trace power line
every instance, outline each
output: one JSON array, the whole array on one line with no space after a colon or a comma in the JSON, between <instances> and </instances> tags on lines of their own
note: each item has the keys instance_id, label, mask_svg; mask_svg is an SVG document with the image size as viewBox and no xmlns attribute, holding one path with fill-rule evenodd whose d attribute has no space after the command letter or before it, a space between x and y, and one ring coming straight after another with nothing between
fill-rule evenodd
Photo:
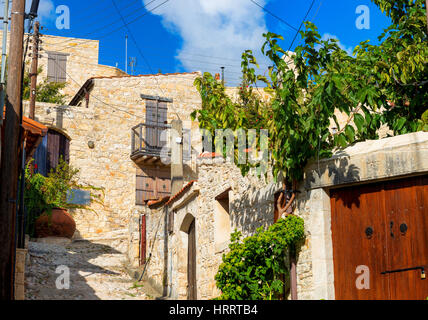
<instances>
[{"instance_id":1,"label":"power line","mask_svg":"<svg viewBox=\"0 0 428 320\"><path fill-rule=\"evenodd\" d=\"M118 14L123 22L124 25L131 37L131 39L136 47L140 55L143 59L145 63L148 67L150 71L152 74L154 73L152 68L150 64L143 53L136 40L132 32L127 23L116 4L115 0L111 0ZM165 94L164 90L160 87L160 86L158 81L156 77L155 80L158 87L161 91L164 96ZM173 103L172 106L174 112L178 118L180 120L181 120L179 115L175 109ZM168 0L163 3L165 3L170 0Z\"/></svg>"},{"instance_id":2,"label":"power line","mask_svg":"<svg viewBox=\"0 0 428 320\"><path fill-rule=\"evenodd\" d=\"M324 1L322 0L321 1L317 9L317 10L311 20L313 22L317 16L322 5Z\"/></svg>"},{"instance_id":3,"label":"power line","mask_svg":"<svg viewBox=\"0 0 428 320\"><path fill-rule=\"evenodd\" d=\"M315 0L312 0L311 4L308 10L299 27L299 28L296 33L292 41L288 50L289 51L290 51L300 31L302 27L304 22L309 14L315 2Z\"/></svg>"},{"instance_id":4,"label":"power line","mask_svg":"<svg viewBox=\"0 0 428 320\"><path fill-rule=\"evenodd\" d=\"M78 19L80 20L84 20L86 23L79 24L80 27L91 26L93 26L95 22L102 20L105 20L115 14L113 13L108 13L108 11L106 11L107 15L103 16L102 14L96 16L97 19L90 21L87 20L89 19ZM132 2L128 3L125 7L121 8L122 11L127 9L131 7L135 4L137 3L141 4L141 0L133 0ZM126 16L128 16L133 15L144 7L140 8L135 8L135 10L131 13ZM100 29L95 29L97 30L87 33L90 34L95 32ZM107 26L101 28L105 28L109 26L108 24ZM155 0L151 1L154 2ZM88 17L90 16L89 14Z\"/></svg>"},{"instance_id":5,"label":"power line","mask_svg":"<svg viewBox=\"0 0 428 320\"><path fill-rule=\"evenodd\" d=\"M298 31L298 29L297 29L293 26L287 22L270 11L255 1L253 0L249 0L253 3L272 16L286 25L296 31Z\"/></svg>"},{"instance_id":6,"label":"power line","mask_svg":"<svg viewBox=\"0 0 428 320\"><path fill-rule=\"evenodd\" d=\"M85 37L85 38L94 33L98 32L99 30L103 30L119 22L120 22L121 19L117 19L112 22L98 28L92 31L86 33L81 36L81 37ZM133 15L146 7L157 0L153 0L148 3L140 8L137 9L131 13L127 14L126 17L132 16ZM125 7L121 9L124 10L128 8L134 4L135 3L140 1L138 0L134 0L132 3ZM74 40L70 39L59 43L58 44L66 43ZM84 24L84 26L87 25L93 25L94 21L89 24ZM101 17L104 19L114 14L111 14L106 17ZM99 21L101 19L96 19L95 21Z\"/></svg>"},{"instance_id":7,"label":"power line","mask_svg":"<svg viewBox=\"0 0 428 320\"><path fill-rule=\"evenodd\" d=\"M96 96L97 95L91 94L91 97L100 102L106 106L118 111L125 113L136 118L141 118L141 116L138 116L132 113L122 109L117 106L106 102ZM59 69L60 69L74 82L80 87L82 87L82 85L77 82L73 77L71 77L69 73L60 66L56 60L52 60L56 65ZM162 91L163 92L162 88L158 85L158 89ZM157 82L158 81L155 77L155 81ZM185 78L185 79L190 80L189 78ZM156 76L154 75L153 75L154 77Z\"/></svg>"},{"instance_id":8,"label":"power line","mask_svg":"<svg viewBox=\"0 0 428 320\"><path fill-rule=\"evenodd\" d=\"M150 10L147 11L141 15L137 17L131 21L122 26L111 31L97 38L100 39L110 35L139 20L148 14L152 12L156 9L162 6L171 0L165 0L165 1L155 7ZM76 46L66 46L61 49L57 51L64 51L65 49L74 47ZM94 40L88 40L80 43L79 45L89 42ZM154 1L156 0L152 0Z\"/></svg>"}]
</instances>

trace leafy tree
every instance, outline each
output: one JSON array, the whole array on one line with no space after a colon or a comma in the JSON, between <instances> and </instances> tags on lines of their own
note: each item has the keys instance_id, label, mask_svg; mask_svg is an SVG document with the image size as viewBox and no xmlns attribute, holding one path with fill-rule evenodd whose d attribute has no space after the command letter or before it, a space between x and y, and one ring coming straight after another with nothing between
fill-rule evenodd
<instances>
[{"instance_id":1,"label":"leafy tree","mask_svg":"<svg viewBox=\"0 0 428 320\"><path fill-rule=\"evenodd\" d=\"M65 104L67 96L61 93L61 90L65 88L66 83L48 82L45 78L42 82L38 81L38 84L36 88L37 95L36 96L36 102L42 102L58 104ZM30 100L30 91L31 82L30 73L27 67L24 74L23 83L23 100ZM39 66L37 73L39 75L43 72L43 68ZM7 85L7 71L6 73L6 87Z\"/></svg>"},{"instance_id":2,"label":"leafy tree","mask_svg":"<svg viewBox=\"0 0 428 320\"><path fill-rule=\"evenodd\" d=\"M51 103L58 104L65 104L66 95L62 94L60 90L65 89L66 83L49 82L45 79L37 85L36 90L37 95L36 96L36 101L41 102ZM24 75L23 84L23 100L29 100L30 98L31 79L28 71L26 71ZM38 70L38 75L42 73L43 69L40 67Z\"/></svg>"},{"instance_id":3,"label":"leafy tree","mask_svg":"<svg viewBox=\"0 0 428 320\"><path fill-rule=\"evenodd\" d=\"M355 48L354 56L350 56L338 46L337 39L322 40L314 24L306 21L304 30L300 32L304 43L296 47L293 54L281 48L279 41L284 37L270 32L263 34L266 40L261 51L271 60L268 77L256 74L257 62L251 51L245 51L242 56L242 85L237 99L233 99L226 94L225 88L208 73L195 80L195 85L200 93L203 107L192 114L193 119L198 119L200 127L214 134L216 129L268 129L270 159L274 177L284 176L284 185L295 190L297 183L303 179L304 168L311 159L330 157L334 148L343 148L355 142L379 138L377 132L382 124L386 124L396 135L421 130L428 131L427 90L428 79L427 64L428 57L427 28L424 0L372 0L393 22L379 38L379 45L373 45L367 40ZM279 264L272 267L272 255L264 245L265 235L269 238L271 244L280 247L281 240L260 231L255 236L245 239L241 244L239 235L233 235L229 254L223 257L223 262L216 277L217 285L222 291L221 299L239 299L276 298L283 284L278 281L278 274L285 271L285 265ZM280 213L285 212L295 198L295 192L285 206L282 192L277 204ZM238 164L238 151L235 151L235 161L244 175L254 166L250 163ZM257 86L262 81L265 85L264 90L271 95L267 101L261 98ZM348 121L341 127L335 114L338 110L348 115ZM261 139L258 135L249 147L260 150ZM329 131L331 119L336 123L337 132ZM264 272L255 274L259 265ZM284 255L285 246L277 254ZM282 222L278 229L285 231Z\"/></svg>"},{"instance_id":4,"label":"leafy tree","mask_svg":"<svg viewBox=\"0 0 428 320\"><path fill-rule=\"evenodd\" d=\"M215 129L229 128L233 130L240 129L269 128L269 149L272 153L272 167L275 178L282 172L286 183L294 184L303 179L303 171L309 159L329 157L335 147L344 147L354 142L378 138L377 131L383 123L388 125L396 135L425 129L421 114L426 110L427 92L427 62L428 52L424 1L374 1L391 19L393 24L379 37L380 44L376 46L364 41L354 51L355 57L350 56L338 46L336 39L322 40L315 25L309 22L305 23L306 29L300 32L304 42L296 48L294 53L286 52L279 44L278 40L283 40L282 36L271 33L264 34L266 41L261 51L272 61L268 77L257 76L255 68L259 66L250 50L242 54L242 89L236 102L226 95L224 87L207 73L194 81L202 97L202 109L194 112L193 117L198 118L201 127L214 133ZM263 101L255 89L259 80L267 86L263 89L272 95L270 101ZM335 116L337 109L350 117L342 129ZM339 132L334 133L329 130L331 118L335 121ZM247 173L252 164L240 165L243 174ZM260 147L260 141L255 141L255 146ZM256 119L259 126L254 126Z\"/></svg>"}]
</instances>

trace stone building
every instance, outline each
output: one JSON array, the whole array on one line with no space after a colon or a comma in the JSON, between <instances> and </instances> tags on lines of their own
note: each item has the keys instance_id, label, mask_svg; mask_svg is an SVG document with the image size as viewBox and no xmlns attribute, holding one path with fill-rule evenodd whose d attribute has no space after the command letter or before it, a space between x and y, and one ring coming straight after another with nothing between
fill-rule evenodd
<instances>
[{"instance_id":1,"label":"stone building","mask_svg":"<svg viewBox=\"0 0 428 320\"><path fill-rule=\"evenodd\" d=\"M403 276L417 289L410 293L405 290L405 282L396 292L380 291L378 287L361 290L355 287L359 264L377 270L370 275L370 282L378 284L391 280L381 276L381 268L386 268L387 264L380 266L376 264L384 253L377 255L374 248L382 248L381 243L369 248L365 245L367 228L375 224L372 218L364 216L360 210L367 211L372 203L360 204L368 194L375 203L383 203L383 188L394 190L396 199L402 199L402 192L418 203L413 210L414 216L407 216L409 203L391 205L392 210L402 211L401 217L396 217L397 224L412 224L411 242L405 242L405 253L395 252L404 259L404 264L422 264L428 252L427 241L414 242L419 237L423 240L427 235L426 215L428 211L426 204L428 163L428 133L420 132L374 141L366 141L336 152L332 158L309 164L305 172L305 179L299 184L294 213L304 219L306 239L297 252L297 293L299 299L384 299L409 298L418 299L428 289L418 275L421 271L416 268L413 274ZM147 255L145 271L147 279L168 297L174 299L211 299L219 295L214 278L228 245L231 231L239 230L246 236L252 235L257 227L272 225L275 220L275 199L282 186L270 178L266 181L252 174L244 178L234 164L226 163L222 157L214 154L201 154L197 161L197 180L191 181L170 198L149 202L144 212L146 225L143 230L147 248L141 254ZM357 214L354 218L342 217L340 211L349 207ZM346 242L351 248L353 243L361 246L358 251L343 249L340 242ZM352 206L342 199L344 191L354 197ZM346 226L348 218L354 226L344 233L339 231ZM422 253L422 257L406 254L415 250ZM142 242L131 242L131 248ZM382 233L378 226L374 226L376 232ZM343 288L349 288L346 294ZM354 264L348 265L351 260Z\"/></svg>"},{"instance_id":2,"label":"stone building","mask_svg":"<svg viewBox=\"0 0 428 320\"><path fill-rule=\"evenodd\" d=\"M99 64L99 41L95 40L74 38L55 36L44 34L41 36L40 51L40 56L38 65L42 68L42 72L39 76L38 81L41 82L45 80L52 82L65 82L66 86L63 90L63 94L67 95L68 100L72 98L86 80L92 77L103 76L113 76L126 75L126 73L115 67ZM30 51L29 49L26 58L26 63L29 69L31 65ZM3 31L0 29L0 39L3 35ZM25 33L25 37L32 36ZM8 34L8 48L10 37ZM0 51L3 45L0 42ZM31 42L28 46L31 47Z\"/></svg>"},{"instance_id":3,"label":"stone building","mask_svg":"<svg viewBox=\"0 0 428 320\"><path fill-rule=\"evenodd\" d=\"M252 173L244 177L235 165L226 162L216 154L203 153L197 121L191 121L190 113L201 107L201 99L193 83L199 72L132 76L125 75L118 69L98 65L98 41L44 36L45 51L68 52L66 80L70 102L64 106L42 103L36 104L36 119L48 128L47 140L52 136L64 147L51 150L47 141L37 151L48 167L54 165L60 155L65 156L73 167L79 169L79 182L101 188L102 203L92 203L87 210L73 210L77 226L76 238L107 240L115 249L127 254L129 267L144 271L144 277L166 297L180 299L192 298L210 299L220 295L214 281L223 253L227 252L231 232L235 229L250 237L258 227L272 225L278 217L275 211L275 200L282 186L274 181L270 175L266 181ZM355 262L349 256L361 258L361 265L369 265L379 271L372 261L364 261L365 257L343 249L335 243L351 241L343 231L346 223L337 215L350 206L342 200L346 192L345 187L355 188L349 194L365 196L365 184L378 186L386 180L402 181L427 174L428 133L416 133L408 135L360 143L338 152L331 158L310 164L306 170L305 180L300 184L294 212L305 219L306 238L297 255L297 289L299 299L328 299L352 297L373 297L351 288L355 281ZM421 252L428 251L423 242L427 227L418 215L413 222L408 234L415 238L421 237L417 247ZM361 221L356 218L352 222L356 224L354 238L375 231L385 222ZM417 202L424 190L419 180L406 180L407 185L396 188L405 191L408 185L416 188ZM384 201L384 189L376 189L378 196L373 202ZM376 277L372 281L384 285L387 280ZM164 159L178 157L179 162L170 163ZM415 212L426 212L426 206L421 205ZM227 93L233 95L237 88L228 88ZM424 262L402 259L409 264ZM339 117L339 122L345 122L348 117ZM387 128L382 128L382 138L386 135ZM49 151L57 155L48 159ZM340 290L342 286L349 289L346 293ZM401 227L405 221L395 221ZM350 205L357 212L360 208ZM47 60L41 64L50 66ZM346 265L346 261L352 261L352 265ZM28 114L28 103L24 111ZM396 297L392 292L388 297Z\"/></svg>"}]
</instances>

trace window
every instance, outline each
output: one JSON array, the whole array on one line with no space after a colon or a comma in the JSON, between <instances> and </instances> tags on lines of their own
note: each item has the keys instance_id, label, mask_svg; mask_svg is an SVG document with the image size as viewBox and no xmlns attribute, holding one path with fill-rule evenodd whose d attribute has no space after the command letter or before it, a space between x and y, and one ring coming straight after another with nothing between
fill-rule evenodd
<instances>
[{"instance_id":1,"label":"window","mask_svg":"<svg viewBox=\"0 0 428 320\"><path fill-rule=\"evenodd\" d=\"M48 81L51 82L61 83L66 82L66 74L67 58L68 54L59 53L53 52L49 52L48 55Z\"/></svg>"},{"instance_id":2,"label":"window","mask_svg":"<svg viewBox=\"0 0 428 320\"><path fill-rule=\"evenodd\" d=\"M35 172L39 173L45 176L49 173L51 169L55 169L58 164L61 157L68 163L69 161L69 156L70 140L63 134L59 132L49 128L48 134L43 138L42 143L38 147L34 155Z\"/></svg>"},{"instance_id":3,"label":"window","mask_svg":"<svg viewBox=\"0 0 428 320\"><path fill-rule=\"evenodd\" d=\"M230 207L229 194L230 188L215 198L216 200L214 211L214 232L215 248L216 252L220 252L226 249L228 245L230 238L231 231L230 214Z\"/></svg>"},{"instance_id":4,"label":"window","mask_svg":"<svg viewBox=\"0 0 428 320\"><path fill-rule=\"evenodd\" d=\"M150 168L137 169L136 180L136 205L144 205L145 201L161 199L165 197L170 196L171 188L171 172L169 167L161 168L163 167L154 167Z\"/></svg>"}]
</instances>

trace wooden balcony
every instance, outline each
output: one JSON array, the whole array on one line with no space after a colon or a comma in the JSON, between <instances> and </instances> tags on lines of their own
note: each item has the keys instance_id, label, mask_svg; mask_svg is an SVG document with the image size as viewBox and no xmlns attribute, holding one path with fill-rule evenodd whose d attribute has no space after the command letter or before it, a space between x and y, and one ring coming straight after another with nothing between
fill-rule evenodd
<instances>
[{"instance_id":1,"label":"wooden balcony","mask_svg":"<svg viewBox=\"0 0 428 320\"><path fill-rule=\"evenodd\" d=\"M163 152L162 156L170 156L170 149L169 145L170 137L170 125L140 123L140 124L132 128L131 137L131 159L136 163L140 165L163 165L161 158L161 152Z\"/></svg>"},{"instance_id":2,"label":"wooden balcony","mask_svg":"<svg viewBox=\"0 0 428 320\"><path fill-rule=\"evenodd\" d=\"M140 124L132 128L131 137L132 138L131 145L131 159L140 166L150 165L165 166L170 166L161 162L161 157L170 157L171 155L170 141L171 135L171 126L169 125L140 123ZM187 161L191 160L191 129L183 129L183 161Z\"/></svg>"}]
</instances>

